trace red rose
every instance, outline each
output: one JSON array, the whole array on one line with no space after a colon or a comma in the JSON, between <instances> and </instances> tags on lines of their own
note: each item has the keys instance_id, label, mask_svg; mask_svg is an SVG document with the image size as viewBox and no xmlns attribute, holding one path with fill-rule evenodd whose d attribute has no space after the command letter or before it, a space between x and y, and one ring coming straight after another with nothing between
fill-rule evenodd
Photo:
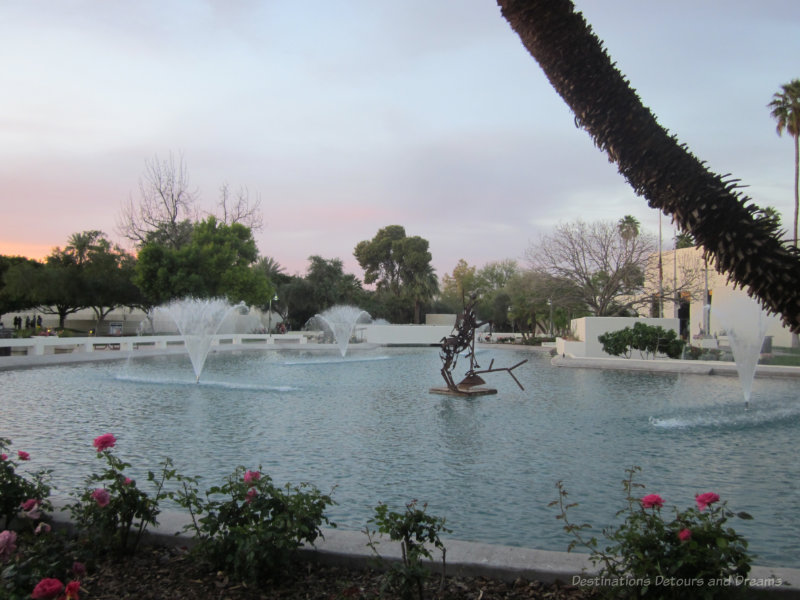
<instances>
[{"instance_id":1,"label":"red rose","mask_svg":"<svg viewBox=\"0 0 800 600\"><path fill-rule=\"evenodd\" d=\"M720 498L718 494L712 492L708 492L702 494L696 495L695 499L699 510L702 511L708 506L713 503L719 501Z\"/></svg>"},{"instance_id":2,"label":"red rose","mask_svg":"<svg viewBox=\"0 0 800 600\"><path fill-rule=\"evenodd\" d=\"M656 507L659 508L663 507L663 499L659 495L655 494L651 494L642 498L641 501L644 508L652 508Z\"/></svg>"},{"instance_id":3,"label":"red rose","mask_svg":"<svg viewBox=\"0 0 800 600\"><path fill-rule=\"evenodd\" d=\"M79 595L80 585L79 581L72 581L66 585L65 592L66 600L79 600Z\"/></svg>"},{"instance_id":4,"label":"red rose","mask_svg":"<svg viewBox=\"0 0 800 600\"><path fill-rule=\"evenodd\" d=\"M18 458L23 461L26 461L30 459L30 454L24 451L18 451Z\"/></svg>"},{"instance_id":5,"label":"red rose","mask_svg":"<svg viewBox=\"0 0 800 600\"><path fill-rule=\"evenodd\" d=\"M114 447L116 442L116 438L111 433L107 433L97 437L94 439L93 444L99 453L100 452L110 448Z\"/></svg>"},{"instance_id":6,"label":"red rose","mask_svg":"<svg viewBox=\"0 0 800 600\"><path fill-rule=\"evenodd\" d=\"M31 595L32 599L42 599L44 600L56 598L62 591L64 587L60 580L52 578L44 578L36 585Z\"/></svg>"}]
</instances>

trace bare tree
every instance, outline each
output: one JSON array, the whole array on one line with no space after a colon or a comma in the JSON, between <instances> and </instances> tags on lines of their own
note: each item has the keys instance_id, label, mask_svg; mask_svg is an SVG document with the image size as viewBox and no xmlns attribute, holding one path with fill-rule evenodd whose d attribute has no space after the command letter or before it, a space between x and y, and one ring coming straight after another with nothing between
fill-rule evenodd
<instances>
[{"instance_id":1,"label":"bare tree","mask_svg":"<svg viewBox=\"0 0 800 600\"><path fill-rule=\"evenodd\" d=\"M660 304L667 302L678 303L688 300L705 302L705 279L708 265L700 249L693 248L689 249L678 249L665 253L664 257L666 264L659 269L659 254L650 255L645 272L645 292L648 297L659 300ZM662 295L659 299L659 289Z\"/></svg>"},{"instance_id":2,"label":"bare tree","mask_svg":"<svg viewBox=\"0 0 800 600\"><path fill-rule=\"evenodd\" d=\"M263 227L263 217L261 211L261 199L257 195L255 199L251 204L248 188L240 186L234 196L232 196L228 183L224 182L220 189L220 200L218 204L221 214L217 215L218 220L227 225L238 223L244 225L253 231L260 231Z\"/></svg>"},{"instance_id":3,"label":"bare tree","mask_svg":"<svg viewBox=\"0 0 800 600\"><path fill-rule=\"evenodd\" d=\"M596 316L611 316L625 313L629 309L643 304L642 292L647 261L657 248L653 237L643 233L625 240L617 223L601 221L589 223L578 221L559 225L552 234L543 236L539 243L528 248L526 256L532 268L572 284L580 293L583 301Z\"/></svg>"},{"instance_id":4,"label":"bare tree","mask_svg":"<svg viewBox=\"0 0 800 600\"><path fill-rule=\"evenodd\" d=\"M176 161L171 152L168 158L161 160L157 155L152 159L145 161L145 171L139 181L140 198L136 203L132 197L123 207L121 218L118 224L118 233L139 247L156 234L161 242L171 247L178 247L187 242L187 233L191 231L191 223L196 220L196 210L197 192L190 189L187 169L182 156Z\"/></svg>"}]
</instances>

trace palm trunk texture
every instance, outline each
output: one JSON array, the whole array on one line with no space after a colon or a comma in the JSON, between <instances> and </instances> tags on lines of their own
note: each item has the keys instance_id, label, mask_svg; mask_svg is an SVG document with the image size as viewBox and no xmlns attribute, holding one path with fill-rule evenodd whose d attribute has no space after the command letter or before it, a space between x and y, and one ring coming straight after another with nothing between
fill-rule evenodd
<instances>
[{"instance_id":1,"label":"palm trunk texture","mask_svg":"<svg viewBox=\"0 0 800 600\"><path fill-rule=\"evenodd\" d=\"M768 311L782 315L784 323L796 332L800 331L800 251L781 243L776 226L757 212L758 208L739 191L738 180L712 173L688 149L662 127L614 65L599 40L570 0L497 0L503 15L543 70L550 82L574 113L576 125L586 130L592 137L596 146L605 152L637 194L646 198L650 206L670 215L682 230L690 232L720 272L761 300Z\"/></svg>"}]
</instances>

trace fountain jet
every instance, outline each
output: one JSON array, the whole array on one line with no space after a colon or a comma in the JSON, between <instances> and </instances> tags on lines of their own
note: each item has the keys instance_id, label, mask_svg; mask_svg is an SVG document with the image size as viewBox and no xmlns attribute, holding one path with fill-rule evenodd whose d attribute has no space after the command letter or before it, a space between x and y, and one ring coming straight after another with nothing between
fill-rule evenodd
<instances>
[{"instance_id":1,"label":"fountain jet","mask_svg":"<svg viewBox=\"0 0 800 600\"><path fill-rule=\"evenodd\" d=\"M227 300L218 298L208 299L187 298L176 300L163 307L156 309L167 313L175 323L187 349L196 377L196 382L199 381L213 338L218 332L225 318L237 307L230 304Z\"/></svg>"},{"instance_id":2,"label":"fountain jet","mask_svg":"<svg viewBox=\"0 0 800 600\"><path fill-rule=\"evenodd\" d=\"M342 358L346 355L350 340L353 334L357 323L371 323L371 316L365 311L350 305L336 305L309 319L308 325L319 327L330 333L338 346Z\"/></svg>"},{"instance_id":3,"label":"fountain jet","mask_svg":"<svg viewBox=\"0 0 800 600\"><path fill-rule=\"evenodd\" d=\"M740 291L730 296L722 298L720 302L714 304L714 311L726 331L732 350L745 400L745 409L749 407L753 380L766 333L767 325L766 313L758 302Z\"/></svg>"}]
</instances>

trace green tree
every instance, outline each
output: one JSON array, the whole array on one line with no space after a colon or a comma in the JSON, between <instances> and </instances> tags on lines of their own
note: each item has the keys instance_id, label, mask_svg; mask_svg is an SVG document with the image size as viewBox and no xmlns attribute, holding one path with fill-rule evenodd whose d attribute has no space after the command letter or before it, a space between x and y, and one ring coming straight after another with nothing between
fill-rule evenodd
<instances>
[{"instance_id":1,"label":"green tree","mask_svg":"<svg viewBox=\"0 0 800 600\"><path fill-rule=\"evenodd\" d=\"M445 274L442 279L441 292L441 299L451 312L458 313L463 309L470 294L477 291L477 286L476 275L477 267L471 266L463 259L459 259L451 274Z\"/></svg>"},{"instance_id":2,"label":"green tree","mask_svg":"<svg viewBox=\"0 0 800 600\"><path fill-rule=\"evenodd\" d=\"M6 292L26 306L36 306L41 313L59 315L59 327L64 327L66 317L84 308L93 308L98 326L111 310L120 306L140 306L144 299L132 281L134 272L135 258L107 240L103 232L96 230L88 230L71 235L65 248L55 248L43 264L32 262L19 263L9 269L6 275Z\"/></svg>"},{"instance_id":3,"label":"green tree","mask_svg":"<svg viewBox=\"0 0 800 600\"><path fill-rule=\"evenodd\" d=\"M773 99L768 105L771 110L771 115L777 122L777 132L779 136L785 131L793 138L794 146L794 164L795 168L794 185L794 222L793 237L794 247L798 246L798 221L800 209L800 79L795 79L790 82L781 86L781 91L774 94Z\"/></svg>"},{"instance_id":4,"label":"green tree","mask_svg":"<svg viewBox=\"0 0 800 600\"><path fill-rule=\"evenodd\" d=\"M618 230L623 240L627 243L638 236L640 231L640 222L634 217L630 215L626 215L618 221Z\"/></svg>"},{"instance_id":5,"label":"green tree","mask_svg":"<svg viewBox=\"0 0 800 600\"><path fill-rule=\"evenodd\" d=\"M258 257L257 249L250 230L239 223L228 225L220 223L212 216L194 226L190 243L176 249L154 242L148 242L140 249L136 270L135 282L154 306L176 298L187 297L207 298L216 297L227 297L232 303L244 302L250 305L263 306L275 292L271 283L256 270L251 267Z\"/></svg>"},{"instance_id":6,"label":"green tree","mask_svg":"<svg viewBox=\"0 0 800 600\"><path fill-rule=\"evenodd\" d=\"M692 247L696 245L695 241L691 233L680 231L676 236L675 241L676 249L682 249Z\"/></svg>"},{"instance_id":7,"label":"green tree","mask_svg":"<svg viewBox=\"0 0 800 600\"><path fill-rule=\"evenodd\" d=\"M36 304L29 297L28 292L28 288L22 284L9 287L7 284L7 274L12 268L16 267L22 269L21 265L27 265L26 268L33 269L41 266L41 264L31 259L19 256L10 256L0 255L0 316L10 312L15 312L34 307Z\"/></svg>"},{"instance_id":8,"label":"green tree","mask_svg":"<svg viewBox=\"0 0 800 600\"><path fill-rule=\"evenodd\" d=\"M284 321L293 329L297 330L302 329L308 320L319 312L315 303L313 286L303 277L291 276L289 280L280 284L277 293L279 300L279 311Z\"/></svg>"},{"instance_id":9,"label":"green tree","mask_svg":"<svg viewBox=\"0 0 800 600\"><path fill-rule=\"evenodd\" d=\"M342 260L337 258L331 259L325 259L317 255L309 256L309 265L305 279L309 283L316 312L321 312L337 304L358 304L360 297L363 292L360 281L353 275L344 273Z\"/></svg>"},{"instance_id":10,"label":"green tree","mask_svg":"<svg viewBox=\"0 0 800 600\"><path fill-rule=\"evenodd\" d=\"M407 237L404 227L397 225L390 225L379 230L373 239L359 242L355 247L354 256L365 273L364 282L368 284L374 284L388 316L395 321L413 319L418 321L421 313L421 304L432 299L438 291L438 281L434 284L435 273L432 267L428 241L418 236Z\"/></svg>"},{"instance_id":11,"label":"green tree","mask_svg":"<svg viewBox=\"0 0 800 600\"><path fill-rule=\"evenodd\" d=\"M660 125L651 111L645 107L624 75L620 72L571 0L498 0L502 14L519 36L524 46L537 61L554 88L571 109L577 125L589 133L597 147L606 153L637 194L646 199L649 205L672 217L679 228L692 234L714 262L719 271L762 300L767 309L782 314L785 323L800 331L800 255L795 248L785 248L773 223L758 218L750 199L743 195L737 180L713 173L676 138Z\"/></svg>"},{"instance_id":12,"label":"green tree","mask_svg":"<svg viewBox=\"0 0 800 600\"><path fill-rule=\"evenodd\" d=\"M108 314L117 307L126 306L143 306L144 298L140 290L134 283L136 259L117 246L112 246L105 238L101 237L90 247L83 262L78 264L82 286L82 305L92 308L96 319L95 330L99 330L100 325Z\"/></svg>"},{"instance_id":13,"label":"green tree","mask_svg":"<svg viewBox=\"0 0 800 600\"><path fill-rule=\"evenodd\" d=\"M503 289L514 276L518 273L519 269L517 261L509 259L498 261L493 261L486 264L477 271L477 287L483 292Z\"/></svg>"}]
</instances>

